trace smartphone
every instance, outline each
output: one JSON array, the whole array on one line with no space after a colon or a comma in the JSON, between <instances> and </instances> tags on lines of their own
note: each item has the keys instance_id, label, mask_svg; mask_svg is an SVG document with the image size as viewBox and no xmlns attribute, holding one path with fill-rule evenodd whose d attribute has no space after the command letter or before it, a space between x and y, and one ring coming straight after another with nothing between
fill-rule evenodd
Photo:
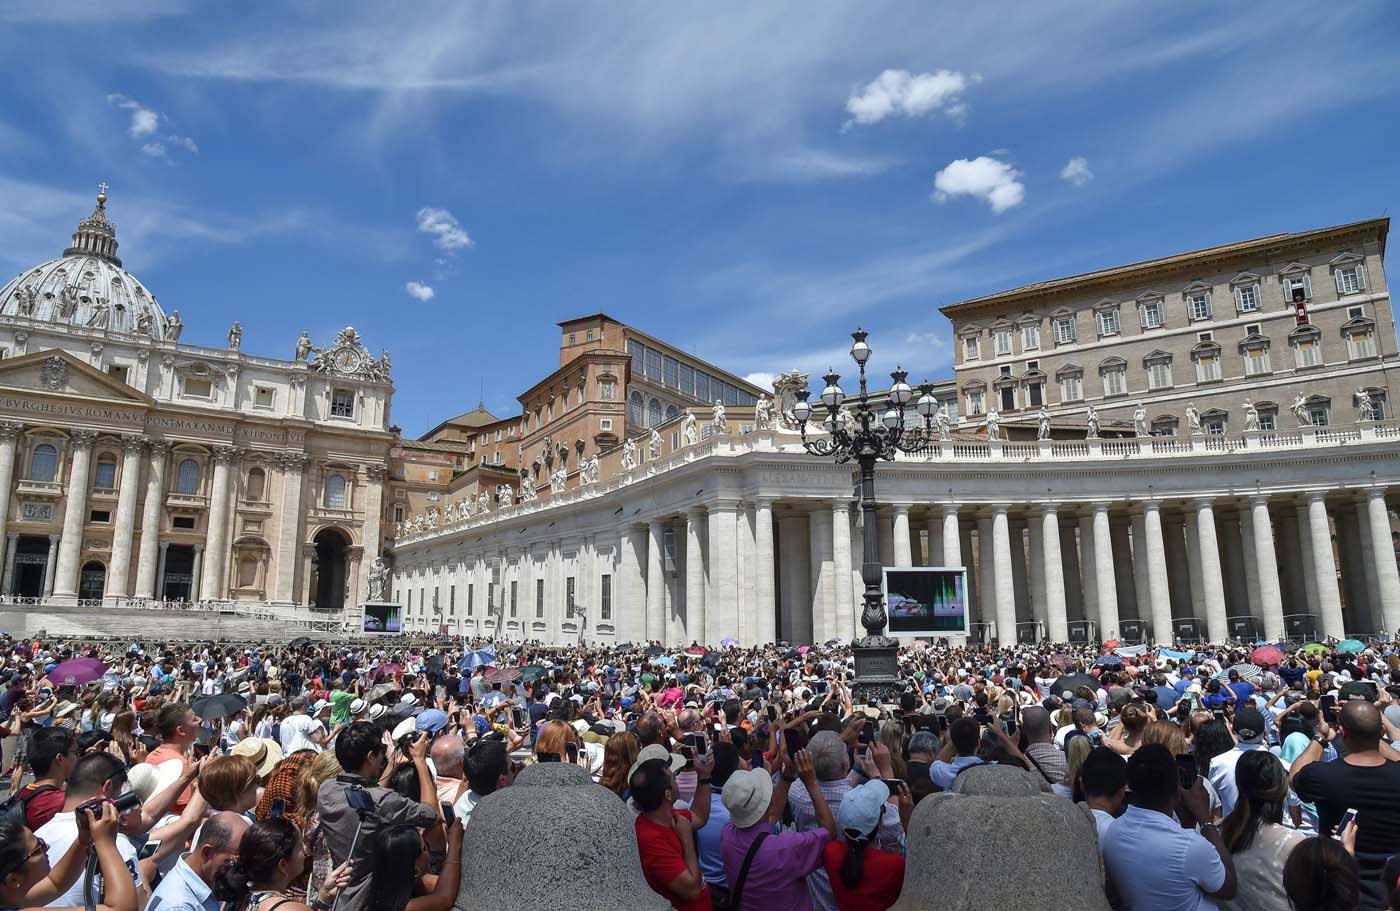
<instances>
[{"instance_id":1,"label":"smartphone","mask_svg":"<svg viewBox=\"0 0 1400 911\"><path fill-rule=\"evenodd\" d=\"M1189 789L1193 787L1199 775L1198 761L1194 754L1178 754L1175 758L1178 772L1179 782L1182 789Z\"/></svg>"},{"instance_id":2,"label":"smartphone","mask_svg":"<svg viewBox=\"0 0 1400 911\"><path fill-rule=\"evenodd\" d=\"M858 738L858 742L862 744L870 744L874 742L876 738L876 730L874 720L867 719L862 726Z\"/></svg>"},{"instance_id":3,"label":"smartphone","mask_svg":"<svg viewBox=\"0 0 1400 911\"><path fill-rule=\"evenodd\" d=\"M279 797L272 800L270 811L270 816L274 818L283 816L285 811L285 799Z\"/></svg>"},{"instance_id":4,"label":"smartphone","mask_svg":"<svg viewBox=\"0 0 1400 911\"><path fill-rule=\"evenodd\" d=\"M1340 838L1348 826L1353 825L1358 811L1352 807L1345 810L1343 815L1335 828L1336 837Z\"/></svg>"},{"instance_id":5,"label":"smartphone","mask_svg":"<svg viewBox=\"0 0 1400 911\"><path fill-rule=\"evenodd\" d=\"M578 744L569 741L566 745L566 752L568 761L574 763L578 761L579 748Z\"/></svg>"},{"instance_id":6,"label":"smartphone","mask_svg":"<svg viewBox=\"0 0 1400 911\"><path fill-rule=\"evenodd\" d=\"M138 859L143 860L148 859L154 855L159 848L161 840L148 840L138 853Z\"/></svg>"},{"instance_id":7,"label":"smartphone","mask_svg":"<svg viewBox=\"0 0 1400 911\"><path fill-rule=\"evenodd\" d=\"M770 723L778 721L778 708L774 705L769 705L767 708L767 713Z\"/></svg>"},{"instance_id":8,"label":"smartphone","mask_svg":"<svg viewBox=\"0 0 1400 911\"><path fill-rule=\"evenodd\" d=\"M901 779L881 779L888 789L892 797L897 795L901 786L907 785L905 781Z\"/></svg>"},{"instance_id":9,"label":"smartphone","mask_svg":"<svg viewBox=\"0 0 1400 911\"><path fill-rule=\"evenodd\" d=\"M555 753L541 753L536 755L536 761L540 763L558 763L561 761L559 755Z\"/></svg>"},{"instance_id":10,"label":"smartphone","mask_svg":"<svg viewBox=\"0 0 1400 911\"><path fill-rule=\"evenodd\" d=\"M525 720L522 708L518 706L512 706L510 710L512 721L512 726L517 729L525 727Z\"/></svg>"},{"instance_id":11,"label":"smartphone","mask_svg":"<svg viewBox=\"0 0 1400 911\"><path fill-rule=\"evenodd\" d=\"M444 821L449 824L453 821L454 817L453 805L449 802L443 800L440 804Z\"/></svg>"},{"instance_id":12,"label":"smartphone","mask_svg":"<svg viewBox=\"0 0 1400 911\"><path fill-rule=\"evenodd\" d=\"M706 751L706 741L705 736L701 733L687 733L683 735L683 741L686 746L690 747L695 755L703 756Z\"/></svg>"},{"instance_id":13,"label":"smartphone","mask_svg":"<svg viewBox=\"0 0 1400 911\"><path fill-rule=\"evenodd\" d=\"M785 745L787 754L790 758L795 756L796 754L801 748L795 738L783 737L783 741Z\"/></svg>"}]
</instances>

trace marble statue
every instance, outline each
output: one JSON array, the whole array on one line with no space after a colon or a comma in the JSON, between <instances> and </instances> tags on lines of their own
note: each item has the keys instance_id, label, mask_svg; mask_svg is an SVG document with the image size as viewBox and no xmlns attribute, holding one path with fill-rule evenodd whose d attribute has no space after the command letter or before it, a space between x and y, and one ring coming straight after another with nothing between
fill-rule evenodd
<instances>
[{"instance_id":1,"label":"marble statue","mask_svg":"<svg viewBox=\"0 0 1400 911\"><path fill-rule=\"evenodd\" d=\"M521 502L527 502L535 501L538 497L533 480L528 474L522 476L520 485Z\"/></svg>"},{"instance_id":2,"label":"marble statue","mask_svg":"<svg viewBox=\"0 0 1400 911\"><path fill-rule=\"evenodd\" d=\"M771 400L765 395L761 395L757 401L755 408L755 428L759 431L767 431L771 430L772 415L772 407Z\"/></svg>"},{"instance_id":3,"label":"marble statue","mask_svg":"<svg viewBox=\"0 0 1400 911\"><path fill-rule=\"evenodd\" d=\"M1248 398L1244 402L1242 407L1244 414L1244 426L1243 428L1245 432L1258 431L1260 428L1258 410Z\"/></svg>"},{"instance_id":4,"label":"marble statue","mask_svg":"<svg viewBox=\"0 0 1400 911\"><path fill-rule=\"evenodd\" d=\"M458 518L458 508L456 503L452 502L447 505L444 511L443 520L445 525L455 524Z\"/></svg>"},{"instance_id":5,"label":"marble statue","mask_svg":"<svg viewBox=\"0 0 1400 911\"><path fill-rule=\"evenodd\" d=\"M551 494L562 494L566 492L567 486L567 471L565 467L561 466L550 475L550 482Z\"/></svg>"},{"instance_id":6,"label":"marble statue","mask_svg":"<svg viewBox=\"0 0 1400 911\"><path fill-rule=\"evenodd\" d=\"M637 452L636 442L633 438L629 438L624 441L622 452L622 468L629 471L635 469L637 464L636 456Z\"/></svg>"},{"instance_id":7,"label":"marble statue","mask_svg":"<svg viewBox=\"0 0 1400 911\"><path fill-rule=\"evenodd\" d=\"M649 435L648 454L649 461L655 461L661 459L662 449L662 437L656 429L652 428Z\"/></svg>"},{"instance_id":8,"label":"marble statue","mask_svg":"<svg viewBox=\"0 0 1400 911\"><path fill-rule=\"evenodd\" d=\"M498 485L497 492L498 503L502 508L514 506L514 490L509 484Z\"/></svg>"},{"instance_id":9,"label":"marble statue","mask_svg":"<svg viewBox=\"0 0 1400 911\"><path fill-rule=\"evenodd\" d=\"M228 332L227 340L229 350L238 351L240 347L243 331L241 325L238 321L234 321Z\"/></svg>"},{"instance_id":10,"label":"marble statue","mask_svg":"<svg viewBox=\"0 0 1400 911\"><path fill-rule=\"evenodd\" d=\"M489 494L484 491L478 494L478 500L477 504L479 512L484 515L490 512L490 499Z\"/></svg>"},{"instance_id":11,"label":"marble statue","mask_svg":"<svg viewBox=\"0 0 1400 911\"><path fill-rule=\"evenodd\" d=\"M136 333L144 335L152 335L153 322L149 310L143 309L138 314L136 325Z\"/></svg>"},{"instance_id":12,"label":"marble statue","mask_svg":"<svg viewBox=\"0 0 1400 911\"><path fill-rule=\"evenodd\" d=\"M424 519L422 514L415 516L413 526L414 524L414 533L418 534L423 531L424 523Z\"/></svg>"},{"instance_id":13,"label":"marble statue","mask_svg":"<svg viewBox=\"0 0 1400 911\"><path fill-rule=\"evenodd\" d=\"M1306 427L1312 425L1306 406L1306 397L1300 392L1295 395L1290 409L1296 420L1299 427Z\"/></svg>"},{"instance_id":14,"label":"marble statue","mask_svg":"<svg viewBox=\"0 0 1400 911\"><path fill-rule=\"evenodd\" d=\"M473 515L475 502L470 496L460 502L459 507L459 514L463 521L470 519Z\"/></svg>"},{"instance_id":15,"label":"marble statue","mask_svg":"<svg viewBox=\"0 0 1400 911\"><path fill-rule=\"evenodd\" d=\"M1145 437L1150 436L1150 430L1147 419L1147 414L1143 403L1139 402L1134 411L1133 416L1134 434L1138 437Z\"/></svg>"},{"instance_id":16,"label":"marble statue","mask_svg":"<svg viewBox=\"0 0 1400 911\"><path fill-rule=\"evenodd\" d=\"M1100 422L1096 411L1092 405L1087 408L1086 419L1087 430L1086 435L1086 439L1096 439L1100 437Z\"/></svg>"},{"instance_id":17,"label":"marble statue","mask_svg":"<svg viewBox=\"0 0 1400 911\"><path fill-rule=\"evenodd\" d=\"M57 312L57 318L66 321L70 321L76 312L78 305L77 296L71 286L64 286L59 293Z\"/></svg>"},{"instance_id":18,"label":"marble statue","mask_svg":"<svg viewBox=\"0 0 1400 911\"><path fill-rule=\"evenodd\" d=\"M947 404L946 402L940 404L935 419L939 441L947 441L951 439L951 422Z\"/></svg>"},{"instance_id":19,"label":"marble statue","mask_svg":"<svg viewBox=\"0 0 1400 911\"><path fill-rule=\"evenodd\" d=\"M295 360L300 363L305 363L313 349L313 346L308 332L304 330L296 342L295 353Z\"/></svg>"},{"instance_id":20,"label":"marble statue","mask_svg":"<svg viewBox=\"0 0 1400 911\"><path fill-rule=\"evenodd\" d=\"M1038 428L1037 439L1041 441L1049 440L1051 429L1051 417L1048 411L1043 406L1038 413Z\"/></svg>"},{"instance_id":21,"label":"marble statue","mask_svg":"<svg viewBox=\"0 0 1400 911\"><path fill-rule=\"evenodd\" d=\"M1202 434L1201 418L1200 413L1192 401L1186 407L1185 414L1187 421L1189 434L1193 436Z\"/></svg>"},{"instance_id":22,"label":"marble statue","mask_svg":"<svg viewBox=\"0 0 1400 911\"><path fill-rule=\"evenodd\" d=\"M15 295L18 316L29 317L33 315L36 299L36 292L32 286L27 286L16 290Z\"/></svg>"},{"instance_id":23,"label":"marble statue","mask_svg":"<svg viewBox=\"0 0 1400 911\"><path fill-rule=\"evenodd\" d=\"M688 446L698 443L698 436L697 421L693 413L687 411L683 423L683 430L685 441Z\"/></svg>"},{"instance_id":24,"label":"marble statue","mask_svg":"<svg viewBox=\"0 0 1400 911\"><path fill-rule=\"evenodd\" d=\"M386 349L382 349L381 357L378 363L378 373L383 381L388 381L390 374L392 365L389 353Z\"/></svg>"},{"instance_id":25,"label":"marble statue","mask_svg":"<svg viewBox=\"0 0 1400 911\"><path fill-rule=\"evenodd\" d=\"M581 483L596 483L599 478L599 461L596 455L588 459L583 463Z\"/></svg>"},{"instance_id":26,"label":"marble statue","mask_svg":"<svg viewBox=\"0 0 1400 911\"><path fill-rule=\"evenodd\" d=\"M1358 413L1358 422L1371 421L1375 419L1375 410L1373 398L1369 390L1364 387L1359 387L1356 392L1355 396L1356 406Z\"/></svg>"},{"instance_id":27,"label":"marble statue","mask_svg":"<svg viewBox=\"0 0 1400 911\"><path fill-rule=\"evenodd\" d=\"M167 321L165 339L172 342L178 341L183 329L183 323L180 317L178 309L172 311Z\"/></svg>"},{"instance_id":28,"label":"marble statue","mask_svg":"<svg viewBox=\"0 0 1400 911\"><path fill-rule=\"evenodd\" d=\"M404 538L404 531L405 527L403 521L396 522L395 538Z\"/></svg>"},{"instance_id":29,"label":"marble statue","mask_svg":"<svg viewBox=\"0 0 1400 911\"><path fill-rule=\"evenodd\" d=\"M986 429L987 439L990 441L1001 439L1000 428L1000 414L994 407L988 411L983 422Z\"/></svg>"},{"instance_id":30,"label":"marble statue","mask_svg":"<svg viewBox=\"0 0 1400 911\"><path fill-rule=\"evenodd\" d=\"M368 580L368 593L370 602L380 602L384 600L386 595L385 589L391 573L381 557L376 557L370 569Z\"/></svg>"},{"instance_id":31,"label":"marble statue","mask_svg":"<svg viewBox=\"0 0 1400 911\"><path fill-rule=\"evenodd\" d=\"M728 432L726 411L722 400L716 399L714 403L711 426L713 434L723 434Z\"/></svg>"},{"instance_id":32,"label":"marble statue","mask_svg":"<svg viewBox=\"0 0 1400 911\"><path fill-rule=\"evenodd\" d=\"M98 298L94 300L92 312L87 322L87 326L91 328L106 329L109 325L111 313L109 304L107 300L102 298Z\"/></svg>"},{"instance_id":33,"label":"marble statue","mask_svg":"<svg viewBox=\"0 0 1400 911\"><path fill-rule=\"evenodd\" d=\"M844 419L844 424L845 432L850 433L854 433L860 426L848 401L840 406L840 412Z\"/></svg>"},{"instance_id":34,"label":"marble statue","mask_svg":"<svg viewBox=\"0 0 1400 911\"><path fill-rule=\"evenodd\" d=\"M809 375L794 369L790 372L780 374L773 379L772 386L774 392L775 408L781 429L793 431L801 430L792 412L800 393L808 390Z\"/></svg>"},{"instance_id":35,"label":"marble statue","mask_svg":"<svg viewBox=\"0 0 1400 911\"><path fill-rule=\"evenodd\" d=\"M432 507L428 509L426 522L428 529L436 529L439 525L439 515L436 507Z\"/></svg>"}]
</instances>

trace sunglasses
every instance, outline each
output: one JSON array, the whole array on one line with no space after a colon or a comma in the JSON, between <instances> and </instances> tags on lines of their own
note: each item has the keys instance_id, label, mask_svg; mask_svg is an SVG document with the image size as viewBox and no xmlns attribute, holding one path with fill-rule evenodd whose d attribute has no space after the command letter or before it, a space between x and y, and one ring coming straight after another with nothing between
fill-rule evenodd
<instances>
[{"instance_id":1,"label":"sunglasses","mask_svg":"<svg viewBox=\"0 0 1400 911\"><path fill-rule=\"evenodd\" d=\"M22 868L35 858L41 854L46 854L49 846L43 839L36 836L35 840L36 844L34 849L23 857L17 864L4 871L3 876L7 876Z\"/></svg>"}]
</instances>

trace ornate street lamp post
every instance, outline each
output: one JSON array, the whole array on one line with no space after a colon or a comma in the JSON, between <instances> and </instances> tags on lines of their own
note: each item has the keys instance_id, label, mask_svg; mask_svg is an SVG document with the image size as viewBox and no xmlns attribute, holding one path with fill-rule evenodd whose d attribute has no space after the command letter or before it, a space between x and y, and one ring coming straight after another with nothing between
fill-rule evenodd
<instances>
[{"instance_id":1,"label":"ornate street lamp post","mask_svg":"<svg viewBox=\"0 0 1400 911\"><path fill-rule=\"evenodd\" d=\"M897 452L918 453L932 449L935 439L932 422L939 406L928 384L922 385L915 409L923 420L923 426L905 427L905 407L915 395L906 381L907 372L898 368L890 374L893 383L888 393L889 409L877 416L869 398L865 366L872 353L865 330L852 332L854 342L850 352L859 369L859 393L853 412L843 407L847 400L835 371L826 375L820 404L827 411L823 424L827 437L808 438L807 423L814 413L804 391L792 410L800 428L805 449L814 456L833 457L838 464L855 460L860 470L861 506L864 526L862 576L865 587L861 621L867 635L854 643L856 687L861 698L877 697L886 702L894 702L901 692L897 672L897 641L884 635L887 615L881 588L882 566L879 558L875 490L875 465L878 460L893 461Z\"/></svg>"}]
</instances>

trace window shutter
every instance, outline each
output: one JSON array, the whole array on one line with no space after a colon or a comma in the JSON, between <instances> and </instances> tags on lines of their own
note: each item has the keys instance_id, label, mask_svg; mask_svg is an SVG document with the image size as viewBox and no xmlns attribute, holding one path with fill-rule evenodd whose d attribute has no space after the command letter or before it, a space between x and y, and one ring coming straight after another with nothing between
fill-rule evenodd
<instances>
[{"instance_id":1,"label":"window shutter","mask_svg":"<svg viewBox=\"0 0 1400 911\"><path fill-rule=\"evenodd\" d=\"M1363 264L1357 263L1355 267L1356 271L1358 288L1360 290L1365 290L1366 286L1366 272Z\"/></svg>"},{"instance_id":2,"label":"window shutter","mask_svg":"<svg viewBox=\"0 0 1400 911\"><path fill-rule=\"evenodd\" d=\"M1335 289L1338 295L1340 296L1344 293L1342 279L1341 277L1344 267L1336 269L1333 273Z\"/></svg>"}]
</instances>

